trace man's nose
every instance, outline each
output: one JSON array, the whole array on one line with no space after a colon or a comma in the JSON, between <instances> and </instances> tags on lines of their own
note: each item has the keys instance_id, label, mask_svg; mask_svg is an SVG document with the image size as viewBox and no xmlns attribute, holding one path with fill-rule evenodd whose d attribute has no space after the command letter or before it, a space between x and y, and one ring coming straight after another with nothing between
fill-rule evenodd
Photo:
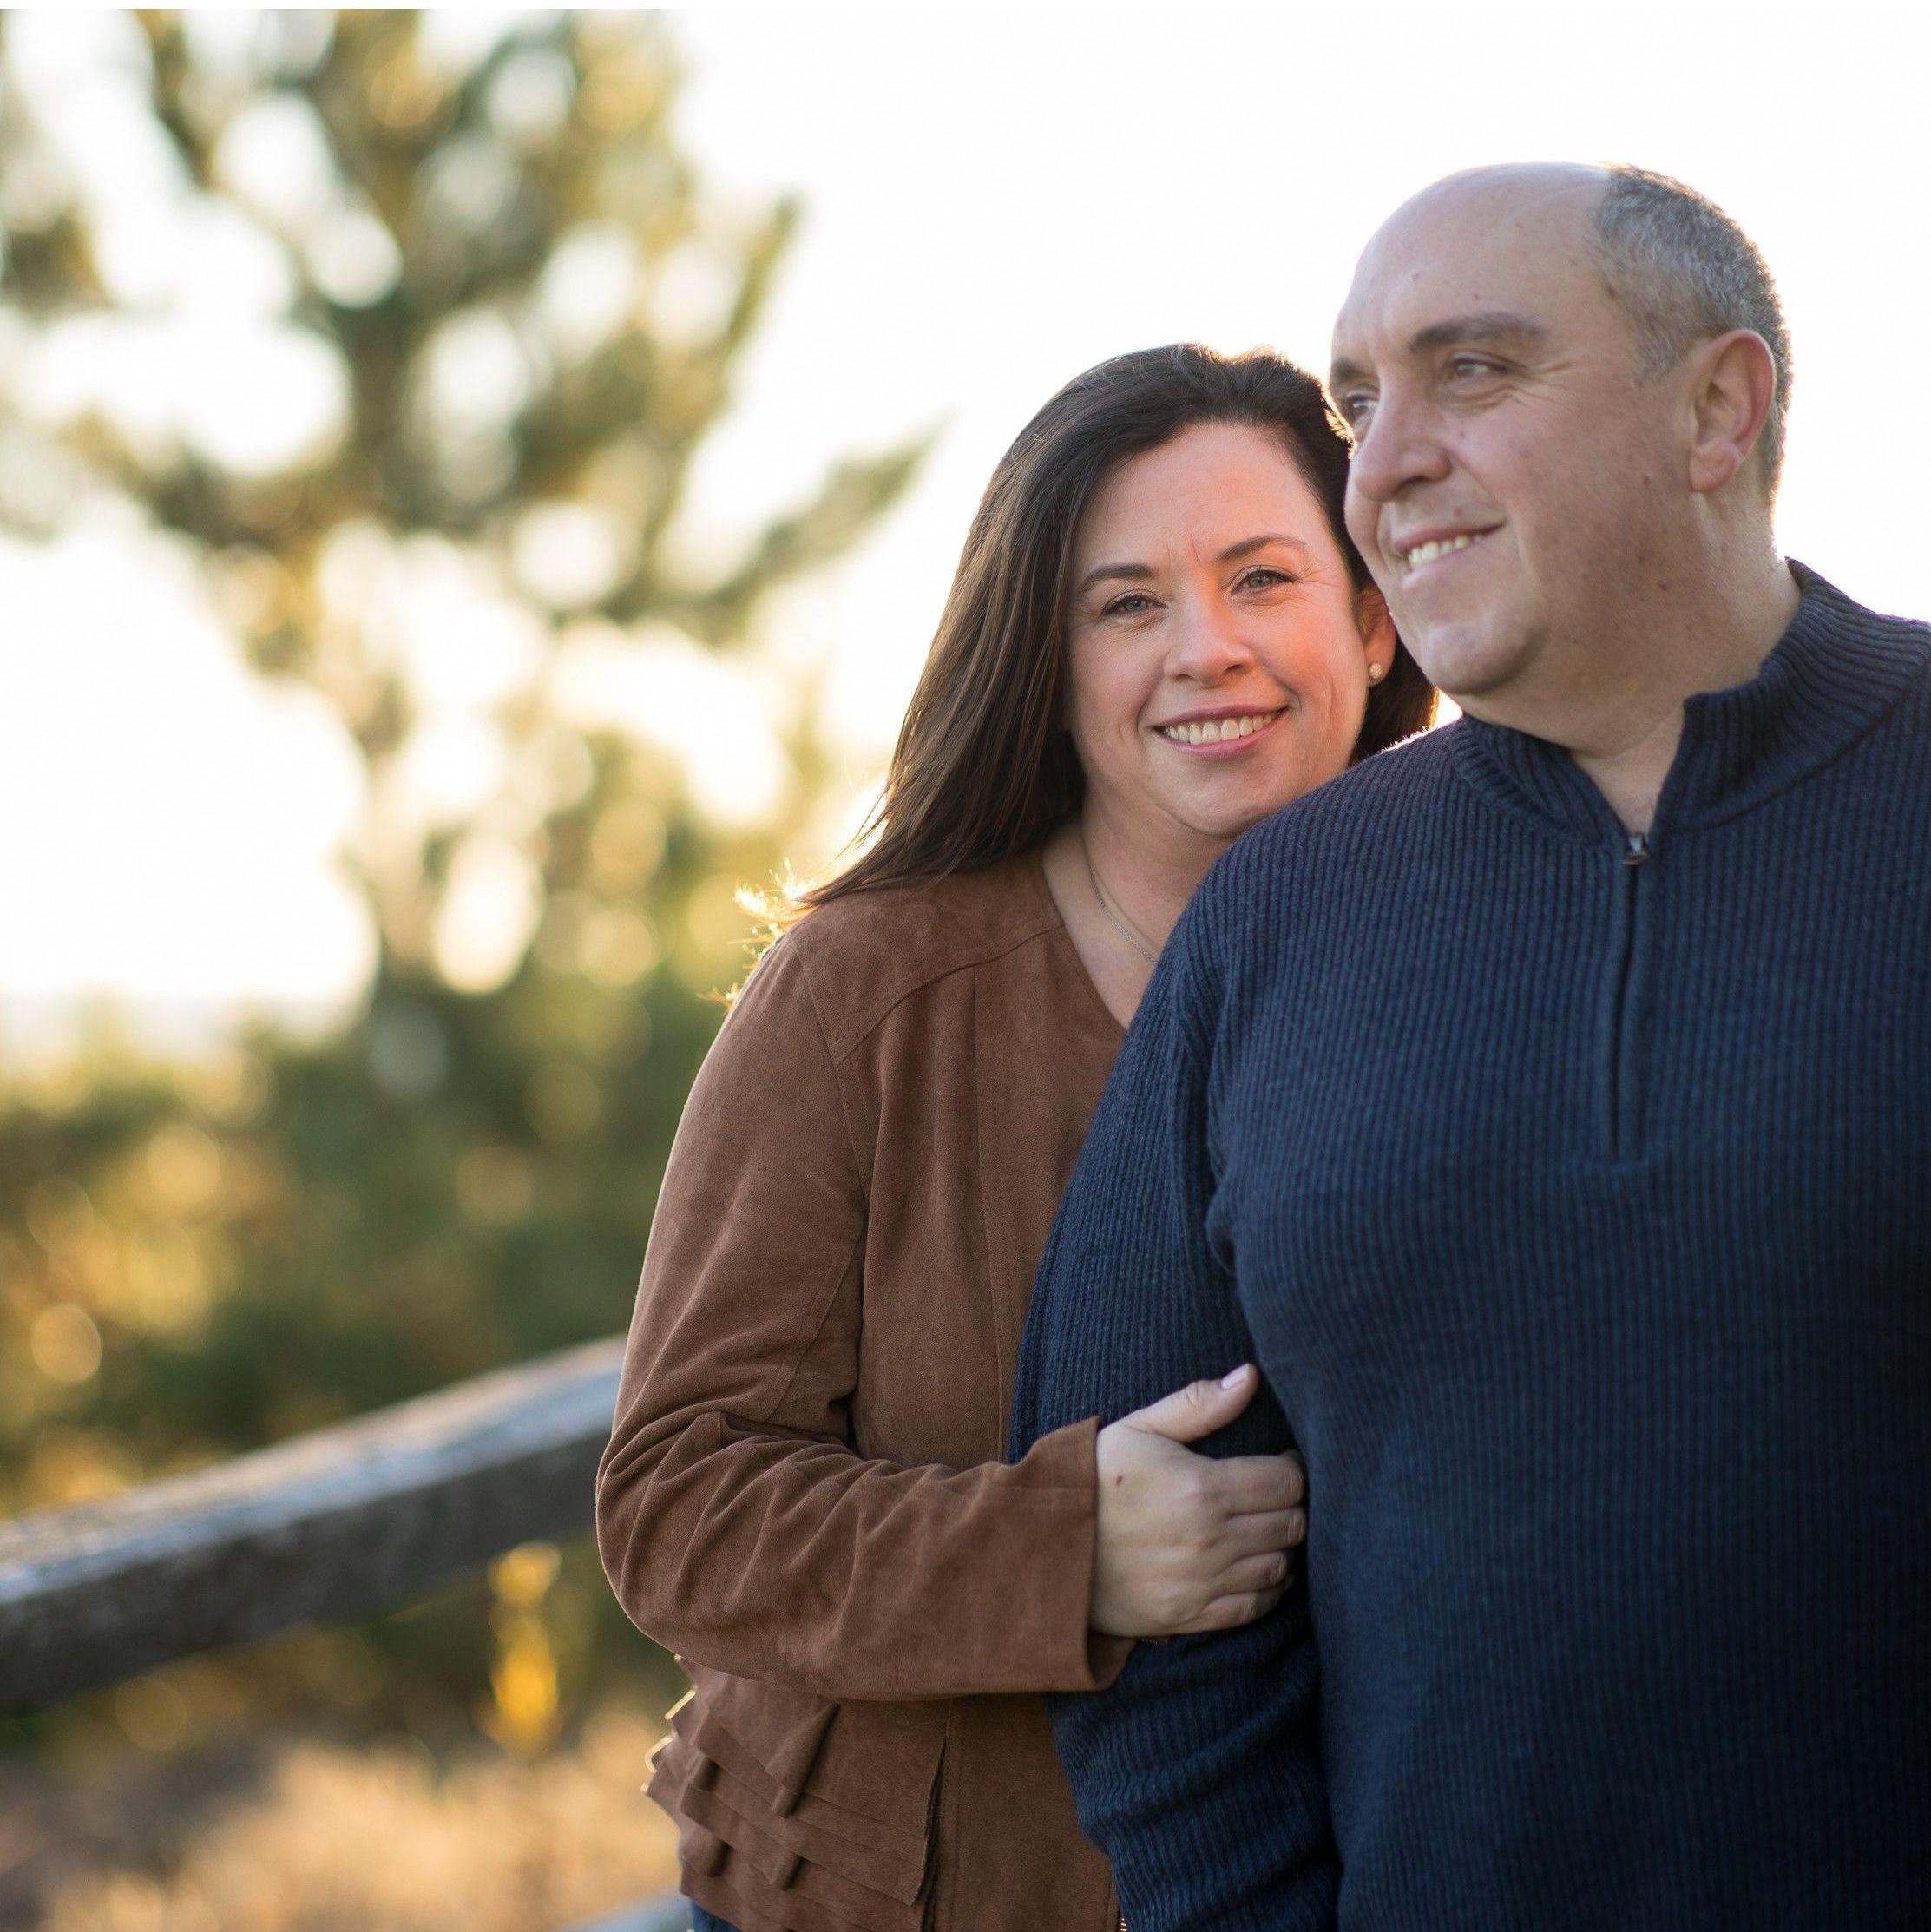
<instances>
[{"instance_id":1,"label":"man's nose","mask_svg":"<svg viewBox=\"0 0 1931 1932\"><path fill-rule=\"evenodd\" d=\"M1376 403L1363 430L1358 431L1349 472L1349 490L1377 503L1393 501L1405 488L1417 482L1442 480L1448 473L1448 461L1431 414L1397 394L1388 394Z\"/></svg>"}]
</instances>

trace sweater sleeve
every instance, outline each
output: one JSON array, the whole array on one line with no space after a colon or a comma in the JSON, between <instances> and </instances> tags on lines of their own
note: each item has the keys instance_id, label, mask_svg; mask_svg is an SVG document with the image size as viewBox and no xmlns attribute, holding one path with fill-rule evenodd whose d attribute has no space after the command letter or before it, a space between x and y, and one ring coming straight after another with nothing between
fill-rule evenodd
<instances>
[{"instance_id":1,"label":"sweater sleeve","mask_svg":"<svg viewBox=\"0 0 1931 1932\"><path fill-rule=\"evenodd\" d=\"M1126 1919L1136 1932L1171 1932L1211 1925L1219 1932L1310 1932L1333 1924L1338 1875L1317 1749L1317 1667L1300 1567L1293 1585L1272 1613L1239 1630L1138 1646L1113 1685L1091 1696L1048 1699L1057 1747L1075 1792L1082 1829L1111 1858ZM1163 955L1096 1116L1041 1265L1021 1350L1012 1435L1015 1455L1028 1453L1074 1415L1113 1419L1192 1379L1219 1375L1256 1356L1229 1271L1211 1238L1210 1066L1218 1002L1198 898ZM1284 1415L1264 1387L1234 1425L1202 1445L1212 1455L1270 1453L1292 1447Z\"/></svg>"},{"instance_id":2,"label":"sweater sleeve","mask_svg":"<svg viewBox=\"0 0 1931 1932\"><path fill-rule=\"evenodd\" d=\"M624 1611L647 1634L685 1658L732 1674L784 1682L834 1699L901 1699L1088 1687L1117 1672L1124 1647L1087 1630L1095 1534L1095 1424L1087 1419L1047 1434L1016 1466L903 1466L854 1453L851 1424L863 1323L865 1192L837 1079L796 944L785 939L765 956L727 1019L693 1085L660 1193L621 1378L613 1435L597 1472L596 1530L604 1567Z\"/></svg>"}]
</instances>

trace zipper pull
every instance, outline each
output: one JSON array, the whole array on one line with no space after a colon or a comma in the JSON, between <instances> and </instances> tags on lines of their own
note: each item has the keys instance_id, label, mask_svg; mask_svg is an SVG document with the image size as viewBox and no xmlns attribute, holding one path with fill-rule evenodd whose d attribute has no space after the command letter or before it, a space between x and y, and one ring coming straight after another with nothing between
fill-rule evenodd
<instances>
[{"instance_id":1,"label":"zipper pull","mask_svg":"<svg viewBox=\"0 0 1931 1932\"><path fill-rule=\"evenodd\" d=\"M1632 832L1626 835L1624 864L1632 868L1642 865L1650 857L1652 849L1647 836L1640 832Z\"/></svg>"}]
</instances>

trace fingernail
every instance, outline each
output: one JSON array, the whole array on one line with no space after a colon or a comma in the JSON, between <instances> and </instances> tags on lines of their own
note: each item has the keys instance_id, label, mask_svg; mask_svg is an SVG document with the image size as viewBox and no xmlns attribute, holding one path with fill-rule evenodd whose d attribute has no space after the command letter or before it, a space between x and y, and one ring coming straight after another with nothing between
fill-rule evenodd
<instances>
[{"instance_id":1,"label":"fingernail","mask_svg":"<svg viewBox=\"0 0 1931 1932\"><path fill-rule=\"evenodd\" d=\"M1231 1389L1244 1377L1250 1364L1244 1364L1229 1372L1222 1377L1220 1385L1225 1389Z\"/></svg>"}]
</instances>

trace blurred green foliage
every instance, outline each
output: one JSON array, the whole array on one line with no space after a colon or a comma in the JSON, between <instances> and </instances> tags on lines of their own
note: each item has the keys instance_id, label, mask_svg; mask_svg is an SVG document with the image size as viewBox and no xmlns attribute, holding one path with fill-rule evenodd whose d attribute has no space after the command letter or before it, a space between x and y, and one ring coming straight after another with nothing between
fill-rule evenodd
<instances>
[{"instance_id":1,"label":"blurred green foliage","mask_svg":"<svg viewBox=\"0 0 1931 1932\"><path fill-rule=\"evenodd\" d=\"M546 667L585 628L617 651L668 626L711 653L733 654L772 590L844 551L905 485L919 446L836 463L814 496L705 568L678 549L674 522L693 457L722 413L795 221L791 204L732 210L707 195L673 135L679 68L660 16L526 16L452 53L409 12L122 16L102 66L142 105L189 208L241 222L290 278L281 326L335 358L345 381L346 433L269 473L96 411L62 423L13 409L0 422L0 522L47 537L116 502L188 546L218 609L261 677L306 685L338 717L366 771L368 805L350 858L378 936L374 976L352 1020L319 1043L255 1028L194 1065L164 1068L106 1046L56 1079L14 1080L0 1095L0 1508L58 1505L233 1453L622 1326L681 1098L745 962L732 884L765 879L823 778L808 703L792 721L787 791L770 826L721 831L692 807L680 767L632 733L576 723L552 698ZM360 1631L312 1635L184 1672L192 1694L244 1712L301 1694L340 1700L374 1721L463 1711L489 1691L492 1599L479 1584ZM538 640L535 663L484 709L502 779L455 815L424 813L406 781L426 699L376 611L382 584L410 568L456 577ZM0 321L16 351L82 318L141 325L141 301L112 271L98 189L27 88L8 83L0 144L6 201ZM568 1708L640 1650L581 1545L542 1600ZM479 872L526 883L509 958L478 966L449 940L450 897ZM325 190L276 186L275 130L325 159ZM604 533L600 568L545 575L543 542Z\"/></svg>"}]
</instances>

